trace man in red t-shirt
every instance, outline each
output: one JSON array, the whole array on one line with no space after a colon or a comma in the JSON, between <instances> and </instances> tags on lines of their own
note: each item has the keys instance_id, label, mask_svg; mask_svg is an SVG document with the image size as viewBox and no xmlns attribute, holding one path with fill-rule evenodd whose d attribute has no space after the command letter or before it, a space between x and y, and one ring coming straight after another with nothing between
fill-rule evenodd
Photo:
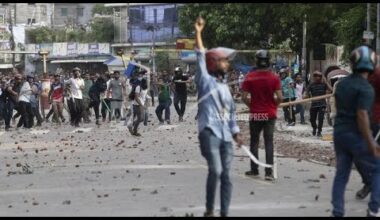
<instances>
[{"instance_id":1,"label":"man in red t-shirt","mask_svg":"<svg viewBox=\"0 0 380 220\"><path fill-rule=\"evenodd\" d=\"M372 110L372 122L377 125L380 126L380 95L377 94L380 94L380 67L376 67L378 68L375 68L374 74L370 75L368 79L370 83L373 87L375 92L375 99L374 104Z\"/></svg>"},{"instance_id":2,"label":"man in red t-shirt","mask_svg":"<svg viewBox=\"0 0 380 220\"><path fill-rule=\"evenodd\" d=\"M60 81L60 76L59 74L55 74L54 77L54 81L51 85L51 88L48 96L49 100L49 103L52 103L53 110L54 112L54 117L56 121L60 124L59 118L61 118L62 122L65 122L65 119L63 115L63 107L64 91L64 87L62 83Z\"/></svg>"},{"instance_id":3,"label":"man in red t-shirt","mask_svg":"<svg viewBox=\"0 0 380 220\"><path fill-rule=\"evenodd\" d=\"M270 59L268 51L264 50L259 50L256 54L256 62L257 70L249 73L246 77L242 85L244 103L250 108L250 124L251 144L250 149L253 155L258 159L258 151L259 139L261 131L264 130L264 137L266 157L266 164L273 164L273 136L275 123L277 116L277 106L282 102L281 80L269 69L270 63ZM251 161L251 170L246 172L245 175L257 177L259 174L258 165ZM272 168L265 168L265 180L274 181ZM250 93L251 99L247 98ZM273 97L275 93L277 97Z\"/></svg>"}]
</instances>

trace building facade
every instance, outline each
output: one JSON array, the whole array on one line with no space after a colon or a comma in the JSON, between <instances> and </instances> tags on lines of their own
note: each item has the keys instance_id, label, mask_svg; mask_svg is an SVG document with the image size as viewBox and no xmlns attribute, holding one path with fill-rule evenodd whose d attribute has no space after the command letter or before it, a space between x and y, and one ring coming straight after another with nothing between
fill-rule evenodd
<instances>
[{"instance_id":1,"label":"building facade","mask_svg":"<svg viewBox=\"0 0 380 220\"><path fill-rule=\"evenodd\" d=\"M92 18L92 10L95 5L95 3L52 3L53 17L53 26L55 27L72 26L87 26L91 20Z\"/></svg>"}]
</instances>

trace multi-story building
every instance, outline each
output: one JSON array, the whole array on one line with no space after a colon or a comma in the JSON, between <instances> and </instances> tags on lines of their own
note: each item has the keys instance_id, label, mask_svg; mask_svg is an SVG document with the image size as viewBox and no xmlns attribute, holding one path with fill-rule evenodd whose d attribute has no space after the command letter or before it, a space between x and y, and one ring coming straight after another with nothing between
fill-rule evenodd
<instances>
[{"instance_id":1,"label":"multi-story building","mask_svg":"<svg viewBox=\"0 0 380 220\"><path fill-rule=\"evenodd\" d=\"M64 26L68 25L75 26L81 25L85 26L91 21L92 17L92 10L95 5L95 3L52 3L52 7L54 12L52 16L53 16L53 26L56 27Z\"/></svg>"},{"instance_id":2,"label":"multi-story building","mask_svg":"<svg viewBox=\"0 0 380 220\"><path fill-rule=\"evenodd\" d=\"M11 18L13 25L23 25L44 24L48 25L51 21L49 11L52 4L46 3L2 3L0 7L0 23L4 23Z\"/></svg>"},{"instance_id":3,"label":"multi-story building","mask_svg":"<svg viewBox=\"0 0 380 220\"><path fill-rule=\"evenodd\" d=\"M169 3L117 3L113 4L105 4L106 7L112 7L114 10L114 24L115 28L114 32L115 39L113 44L111 46L114 55L118 49L122 49L128 52L133 51L137 52L135 59L145 62L152 60L152 47L164 49L174 49L176 45L176 39L180 36L180 32L178 26L177 11L181 4ZM171 60L177 59L176 54L172 53Z\"/></svg>"}]
</instances>

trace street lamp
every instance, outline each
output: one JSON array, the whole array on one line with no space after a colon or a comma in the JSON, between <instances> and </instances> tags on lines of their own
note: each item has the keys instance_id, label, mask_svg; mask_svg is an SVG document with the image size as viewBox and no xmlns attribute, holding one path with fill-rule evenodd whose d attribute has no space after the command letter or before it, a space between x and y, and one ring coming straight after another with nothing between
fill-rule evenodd
<instances>
[{"instance_id":1,"label":"street lamp","mask_svg":"<svg viewBox=\"0 0 380 220\"><path fill-rule=\"evenodd\" d=\"M44 73L47 73L47 67L46 62L47 56L49 53L49 51L45 51L41 50L38 52L39 55L43 57L43 63Z\"/></svg>"}]
</instances>

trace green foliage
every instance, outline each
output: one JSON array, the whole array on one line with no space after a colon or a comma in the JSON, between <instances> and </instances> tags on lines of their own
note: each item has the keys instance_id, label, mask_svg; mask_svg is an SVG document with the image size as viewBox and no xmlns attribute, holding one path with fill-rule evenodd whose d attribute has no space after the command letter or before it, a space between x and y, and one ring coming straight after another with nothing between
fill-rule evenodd
<instances>
[{"instance_id":1,"label":"green foliage","mask_svg":"<svg viewBox=\"0 0 380 220\"><path fill-rule=\"evenodd\" d=\"M101 18L95 18L91 24L91 31L89 35L89 40L91 40L94 42L112 42L114 37L114 25L112 20L111 19Z\"/></svg>"},{"instance_id":2,"label":"green foliage","mask_svg":"<svg viewBox=\"0 0 380 220\"><path fill-rule=\"evenodd\" d=\"M113 32L113 23L111 19L103 18L97 18L92 21L91 26L91 31L87 32L81 29L52 29L48 27L41 27L30 29L26 31L26 35L30 43L40 44L41 43L66 42L92 43L95 42L112 42L114 33Z\"/></svg>"},{"instance_id":3,"label":"green foliage","mask_svg":"<svg viewBox=\"0 0 380 220\"><path fill-rule=\"evenodd\" d=\"M352 50L362 43L362 38L364 27L363 23L366 19L366 8L365 4L360 4L355 7L343 13L342 15L338 20L336 25L337 31L337 39L339 44L344 45L344 52L342 58L347 61Z\"/></svg>"},{"instance_id":4,"label":"green foliage","mask_svg":"<svg viewBox=\"0 0 380 220\"><path fill-rule=\"evenodd\" d=\"M157 52L156 55L155 60L157 68L157 70L161 71L165 70L169 72L170 72L169 68L170 70L169 64L170 66L169 57L169 52Z\"/></svg>"},{"instance_id":5,"label":"green foliage","mask_svg":"<svg viewBox=\"0 0 380 220\"><path fill-rule=\"evenodd\" d=\"M318 4L308 3L294 3L290 4L286 3L267 4L251 3L227 3L225 4L188 4L182 7L179 12L179 26L181 31L188 36L193 36L194 32L193 24L197 16L201 15L206 21L206 26L203 35L206 47L225 46L232 47L238 49L280 48L285 46L284 41L294 51L299 54L302 52L302 39L303 23L306 14L307 30L307 47L309 50L314 48L320 44L336 44L341 41L345 46L349 41L354 42L353 38L358 39L362 39L356 34L363 31L359 22L345 23L345 25L351 25L352 33L356 35L348 34L344 29L341 23L341 17L348 17L350 10L359 7L364 4L352 4L322 3ZM362 18L355 14L355 18L347 19L358 21Z\"/></svg>"},{"instance_id":6,"label":"green foliage","mask_svg":"<svg viewBox=\"0 0 380 220\"><path fill-rule=\"evenodd\" d=\"M92 10L92 16L96 15L94 14L106 15L110 15L114 12L113 11L111 7L105 7L104 4L99 3L95 5Z\"/></svg>"}]
</instances>

